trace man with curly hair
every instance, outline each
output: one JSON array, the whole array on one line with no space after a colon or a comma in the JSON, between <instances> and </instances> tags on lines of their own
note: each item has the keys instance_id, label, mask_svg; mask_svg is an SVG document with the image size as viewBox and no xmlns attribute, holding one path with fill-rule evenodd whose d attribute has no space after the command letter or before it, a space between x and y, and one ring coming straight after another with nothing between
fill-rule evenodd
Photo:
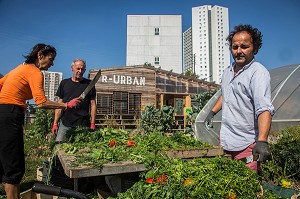
<instances>
[{"instance_id":1,"label":"man with curly hair","mask_svg":"<svg viewBox=\"0 0 300 199\"><path fill-rule=\"evenodd\" d=\"M232 158L238 160L243 160L250 169L257 172L258 166L258 162L262 162L269 158L270 154L270 150L268 144L268 136L271 124L272 116L274 113L274 108L271 102L271 96L270 75L268 71L262 64L255 60L255 56L258 52L262 45L262 34L258 29L247 24L235 26L233 31L229 35L227 39L234 62L230 66L226 68L222 76L221 95L214 106L205 122L210 126L213 116L222 109L222 121L220 133L220 144L227 153L231 154Z\"/></svg>"}]
</instances>

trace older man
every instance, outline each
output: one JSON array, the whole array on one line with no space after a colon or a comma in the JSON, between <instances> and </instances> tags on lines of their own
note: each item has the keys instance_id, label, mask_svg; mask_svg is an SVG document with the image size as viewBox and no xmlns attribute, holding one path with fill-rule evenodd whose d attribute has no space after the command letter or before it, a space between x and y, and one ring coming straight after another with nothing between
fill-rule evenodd
<instances>
[{"instance_id":1,"label":"older man","mask_svg":"<svg viewBox=\"0 0 300 199\"><path fill-rule=\"evenodd\" d=\"M95 96L96 98L96 91L94 87L82 101L76 109L68 109L64 110L58 109L55 110L55 114L54 121L52 129L52 133L57 133L56 141L59 142L65 141L69 138L68 131L69 129L74 128L78 126L84 126L92 128L90 129L95 129L96 105ZM61 82L56 94L60 98L57 102L65 102L77 97L83 92L90 82L91 81L83 77L86 70L86 62L81 59L77 59L72 62L71 68L73 74L71 78L65 79ZM59 127L58 126L59 120L61 120Z\"/></svg>"}]
</instances>

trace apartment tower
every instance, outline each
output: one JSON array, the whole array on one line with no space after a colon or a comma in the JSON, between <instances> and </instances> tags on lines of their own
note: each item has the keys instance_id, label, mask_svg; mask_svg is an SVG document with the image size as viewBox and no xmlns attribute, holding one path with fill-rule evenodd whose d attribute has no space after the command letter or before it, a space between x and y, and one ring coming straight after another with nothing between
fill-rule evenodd
<instances>
[{"instance_id":1,"label":"apartment tower","mask_svg":"<svg viewBox=\"0 0 300 199\"><path fill-rule=\"evenodd\" d=\"M54 72L42 71L44 75L44 88L45 94L47 98L53 101L57 101L58 99L56 95L57 90L61 81L62 81L62 73L60 72Z\"/></svg>"},{"instance_id":2,"label":"apartment tower","mask_svg":"<svg viewBox=\"0 0 300 199\"><path fill-rule=\"evenodd\" d=\"M162 69L172 71L178 73L182 73L182 19L181 15L127 15L127 40L126 63L127 66L137 65L141 65L145 64L161 68Z\"/></svg>"},{"instance_id":3,"label":"apartment tower","mask_svg":"<svg viewBox=\"0 0 300 199\"><path fill-rule=\"evenodd\" d=\"M183 55L184 61L183 59L184 65L184 72L186 73L188 71L195 73L194 62L194 58L192 40L192 29L191 27L184 31L183 34Z\"/></svg>"},{"instance_id":4,"label":"apartment tower","mask_svg":"<svg viewBox=\"0 0 300 199\"><path fill-rule=\"evenodd\" d=\"M226 39L229 33L229 27L228 8L223 7L219 6L203 5L205 6L193 7L192 10L192 27L185 31L183 35L184 39L184 71L190 70L199 76L199 78L208 81L213 81L218 84L220 84L222 75L224 70L230 63L230 52L227 44Z\"/></svg>"}]
</instances>

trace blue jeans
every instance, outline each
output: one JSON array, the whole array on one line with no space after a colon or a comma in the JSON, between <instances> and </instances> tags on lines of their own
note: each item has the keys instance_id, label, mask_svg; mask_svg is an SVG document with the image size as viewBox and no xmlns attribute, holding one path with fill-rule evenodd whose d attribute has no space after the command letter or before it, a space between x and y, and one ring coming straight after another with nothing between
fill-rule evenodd
<instances>
[{"instance_id":1,"label":"blue jeans","mask_svg":"<svg viewBox=\"0 0 300 199\"><path fill-rule=\"evenodd\" d=\"M67 141L70 136L68 133L69 130L73 128L71 127L64 126L62 123L60 123L56 138L56 142L62 142Z\"/></svg>"}]
</instances>

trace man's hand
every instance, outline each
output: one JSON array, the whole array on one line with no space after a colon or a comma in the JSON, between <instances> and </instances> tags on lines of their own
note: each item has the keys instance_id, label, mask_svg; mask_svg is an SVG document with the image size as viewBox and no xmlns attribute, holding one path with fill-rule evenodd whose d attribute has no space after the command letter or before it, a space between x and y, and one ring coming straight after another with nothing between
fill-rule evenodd
<instances>
[{"instance_id":1,"label":"man's hand","mask_svg":"<svg viewBox=\"0 0 300 199\"><path fill-rule=\"evenodd\" d=\"M266 161L266 160L270 159L271 154L270 151L269 146L267 141L256 141L256 143L253 149L252 148L252 152L253 156L259 155L259 157L257 161L262 162Z\"/></svg>"},{"instance_id":2,"label":"man's hand","mask_svg":"<svg viewBox=\"0 0 300 199\"><path fill-rule=\"evenodd\" d=\"M91 123L90 128L90 129L95 130L96 128L95 123Z\"/></svg>"},{"instance_id":3,"label":"man's hand","mask_svg":"<svg viewBox=\"0 0 300 199\"><path fill-rule=\"evenodd\" d=\"M58 129L58 125L57 124L53 124L52 129L53 130L51 130L53 134L57 133Z\"/></svg>"},{"instance_id":4,"label":"man's hand","mask_svg":"<svg viewBox=\"0 0 300 199\"><path fill-rule=\"evenodd\" d=\"M204 120L205 125L211 128L213 128L213 121L212 120L216 113L211 110L207 117L205 121Z\"/></svg>"},{"instance_id":5,"label":"man's hand","mask_svg":"<svg viewBox=\"0 0 300 199\"><path fill-rule=\"evenodd\" d=\"M79 97L77 98L75 98L66 103L66 109L70 108L74 108L74 107L78 106L81 101L81 98Z\"/></svg>"}]
</instances>

